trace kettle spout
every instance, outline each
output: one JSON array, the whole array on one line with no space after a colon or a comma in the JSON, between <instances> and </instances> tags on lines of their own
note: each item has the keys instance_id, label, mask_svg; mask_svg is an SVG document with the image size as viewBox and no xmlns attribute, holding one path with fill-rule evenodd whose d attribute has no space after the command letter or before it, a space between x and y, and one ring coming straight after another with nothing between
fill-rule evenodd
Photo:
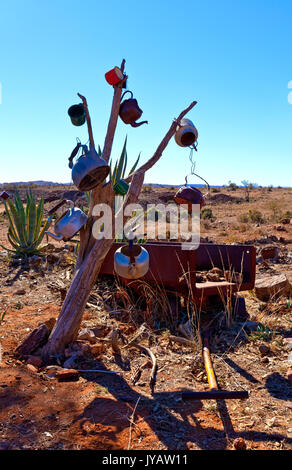
<instances>
[{"instance_id":1,"label":"kettle spout","mask_svg":"<svg viewBox=\"0 0 292 470\"><path fill-rule=\"evenodd\" d=\"M46 231L45 234L50 236L55 239L55 240L60 241L63 239L62 235L58 235L51 233L53 232Z\"/></svg>"},{"instance_id":2,"label":"kettle spout","mask_svg":"<svg viewBox=\"0 0 292 470\"><path fill-rule=\"evenodd\" d=\"M148 121L143 121L139 123L135 122L131 123L131 126L134 127L138 127L146 123L148 124Z\"/></svg>"}]
</instances>

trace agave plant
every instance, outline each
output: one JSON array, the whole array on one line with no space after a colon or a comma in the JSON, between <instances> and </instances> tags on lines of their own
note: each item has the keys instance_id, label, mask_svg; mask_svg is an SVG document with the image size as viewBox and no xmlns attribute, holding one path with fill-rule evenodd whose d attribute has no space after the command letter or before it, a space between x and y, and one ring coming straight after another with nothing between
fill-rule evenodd
<instances>
[{"instance_id":1,"label":"agave plant","mask_svg":"<svg viewBox=\"0 0 292 470\"><path fill-rule=\"evenodd\" d=\"M27 194L27 205L25 209L17 190L14 199L14 203L10 200L5 201L5 210L9 220L8 239L14 250L8 250L14 252L17 256L28 257L39 253L41 249L40 245L44 237L46 231L50 225L50 221L48 220L42 225L44 213L44 200L42 197L38 205L31 190Z\"/></svg>"},{"instance_id":2,"label":"agave plant","mask_svg":"<svg viewBox=\"0 0 292 470\"><path fill-rule=\"evenodd\" d=\"M127 138L126 136L125 140L121 155L117 161L116 161L113 172L112 169L112 160L110 160L109 167L110 165L110 170L109 179L112 183L113 185L121 179L125 177L125 175L127 167L127 152L126 148L127 144ZM137 159L130 171L128 175L132 174L135 170L138 164L140 158L140 154L139 154Z\"/></svg>"}]
</instances>

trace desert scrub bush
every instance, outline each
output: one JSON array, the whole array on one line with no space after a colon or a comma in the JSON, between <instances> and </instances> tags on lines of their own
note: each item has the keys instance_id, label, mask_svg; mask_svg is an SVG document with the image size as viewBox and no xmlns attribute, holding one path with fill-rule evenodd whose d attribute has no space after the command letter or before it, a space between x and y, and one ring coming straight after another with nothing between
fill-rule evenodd
<instances>
[{"instance_id":1,"label":"desert scrub bush","mask_svg":"<svg viewBox=\"0 0 292 470\"><path fill-rule=\"evenodd\" d=\"M143 193L148 193L152 191L152 185L145 185L144 187L143 185L142 192Z\"/></svg>"},{"instance_id":2,"label":"desert scrub bush","mask_svg":"<svg viewBox=\"0 0 292 470\"><path fill-rule=\"evenodd\" d=\"M250 209L248 215L250 222L263 224L264 222L265 224L265 220L261 212L256 209Z\"/></svg>"},{"instance_id":3,"label":"desert scrub bush","mask_svg":"<svg viewBox=\"0 0 292 470\"><path fill-rule=\"evenodd\" d=\"M247 224L249 222L263 224L265 223L265 220L261 212L256 209L250 209L248 213L246 213L240 214L237 218L238 221L243 224Z\"/></svg>"},{"instance_id":4,"label":"desert scrub bush","mask_svg":"<svg viewBox=\"0 0 292 470\"><path fill-rule=\"evenodd\" d=\"M281 219L290 219L291 221L292 217L292 211L287 210L287 212L286 210L283 214L282 212Z\"/></svg>"},{"instance_id":5,"label":"desert scrub bush","mask_svg":"<svg viewBox=\"0 0 292 470\"><path fill-rule=\"evenodd\" d=\"M229 191L236 191L238 188L238 186L234 183L233 182L229 181L227 189Z\"/></svg>"},{"instance_id":6,"label":"desert scrub bush","mask_svg":"<svg viewBox=\"0 0 292 470\"><path fill-rule=\"evenodd\" d=\"M202 219L215 220L215 218L212 212L212 209L210 208L203 208L201 212L201 217Z\"/></svg>"},{"instance_id":7,"label":"desert scrub bush","mask_svg":"<svg viewBox=\"0 0 292 470\"><path fill-rule=\"evenodd\" d=\"M44 199L41 198L37 207L35 198L32 191L27 192L27 204L25 210L18 192L16 191L14 202L8 199L4 204L9 223L8 235L8 239L14 250L8 250L9 251L20 257L27 257L39 254L41 249L40 245L50 224L49 220L45 221L42 228L44 212ZM2 244L1 246L7 250Z\"/></svg>"},{"instance_id":8,"label":"desert scrub bush","mask_svg":"<svg viewBox=\"0 0 292 470\"><path fill-rule=\"evenodd\" d=\"M247 213L243 213L243 214L238 215L237 219L238 221L239 222L243 224L247 224L249 222L249 218Z\"/></svg>"},{"instance_id":9,"label":"desert scrub bush","mask_svg":"<svg viewBox=\"0 0 292 470\"><path fill-rule=\"evenodd\" d=\"M249 228L248 224L244 223L243 223L239 225L239 231L243 233L247 232L248 228Z\"/></svg>"},{"instance_id":10,"label":"desert scrub bush","mask_svg":"<svg viewBox=\"0 0 292 470\"><path fill-rule=\"evenodd\" d=\"M272 213L270 219L273 222L279 222L280 218L282 218L281 204L279 201L275 200L271 200L268 206Z\"/></svg>"}]
</instances>

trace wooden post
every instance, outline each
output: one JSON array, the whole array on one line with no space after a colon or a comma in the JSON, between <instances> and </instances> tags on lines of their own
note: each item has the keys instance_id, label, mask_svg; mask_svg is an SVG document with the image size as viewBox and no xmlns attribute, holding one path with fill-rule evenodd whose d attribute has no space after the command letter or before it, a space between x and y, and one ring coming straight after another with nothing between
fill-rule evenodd
<instances>
[{"instance_id":1,"label":"wooden post","mask_svg":"<svg viewBox=\"0 0 292 470\"><path fill-rule=\"evenodd\" d=\"M91 192L91 199L88 222L85 228L81 230L79 251L74 278L65 298L59 317L47 343L43 348L42 353L45 361L53 362L58 355L62 354L66 346L76 339L82 319L83 312L93 285L96 280L105 257L114 242L114 238L97 240L93 237L92 230L94 219L92 212L95 205L102 202L108 204L112 209L115 195L111 183L100 185ZM115 221L127 205L137 202L143 184L145 172L157 162L176 130L177 123L196 105L195 100L173 122L154 154L148 161L125 180L131 184L123 205L114 218ZM124 76L124 80L114 86L114 93L111 112L103 150L103 157L108 163L110 156L114 137L119 113L122 85L128 77ZM79 94L83 102L86 114L90 142L94 144L90 118L86 98ZM124 71L124 59L120 68ZM129 219L124 217L124 223Z\"/></svg>"}]
</instances>

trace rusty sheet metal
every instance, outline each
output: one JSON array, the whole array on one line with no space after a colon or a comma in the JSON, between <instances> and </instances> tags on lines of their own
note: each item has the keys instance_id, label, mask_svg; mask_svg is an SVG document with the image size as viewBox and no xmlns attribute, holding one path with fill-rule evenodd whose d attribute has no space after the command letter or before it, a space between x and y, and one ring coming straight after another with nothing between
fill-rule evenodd
<instances>
[{"instance_id":1,"label":"rusty sheet metal","mask_svg":"<svg viewBox=\"0 0 292 470\"><path fill-rule=\"evenodd\" d=\"M223 294L231 289L235 292L253 289L255 280L255 247L247 245L225 245L201 244L197 250L182 250L179 242L149 242L142 245L149 251L150 261L150 267L148 272L142 279L148 283L161 285L168 291L183 295L188 295L191 286L194 294L200 298L218 294L218 288ZM206 271L214 267L217 267L225 271L230 271L241 273L242 277L242 282L238 284L234 282L214 282L196 283L196 271ZM107 255L100 270L100 276L105 275L114 275L114 252L124 243L114 243Z\"/></svg>"}]
</instances>

